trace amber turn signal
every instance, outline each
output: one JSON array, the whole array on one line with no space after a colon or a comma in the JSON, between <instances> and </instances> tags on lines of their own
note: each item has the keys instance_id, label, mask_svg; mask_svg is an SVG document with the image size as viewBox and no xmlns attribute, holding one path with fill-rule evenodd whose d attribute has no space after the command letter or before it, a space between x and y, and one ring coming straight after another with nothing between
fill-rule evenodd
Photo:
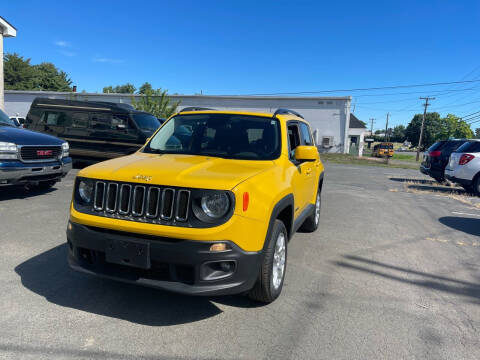
<instances>
[{"instance_id":1,"label":"amber turn signal","mask_svg":"<svg viewBox=\"0 0 480 360\"><path fill-rule=\"evenodd\" d=\"M225 243L216 243L211 245L210 250L212 252L217 252L229 250L231 248Z\"/></svg>"},{"instance_id":2,"label":"amber turn signal","mask_svg":"<svg viewBox=\"0 0 480 360\"><path fill-rule=\"evenodd\" d=\"M248 192L244 192L243 195L243 210L244 212L248 210L249 202L249 194Z\"/></svg>"}]
</instances>

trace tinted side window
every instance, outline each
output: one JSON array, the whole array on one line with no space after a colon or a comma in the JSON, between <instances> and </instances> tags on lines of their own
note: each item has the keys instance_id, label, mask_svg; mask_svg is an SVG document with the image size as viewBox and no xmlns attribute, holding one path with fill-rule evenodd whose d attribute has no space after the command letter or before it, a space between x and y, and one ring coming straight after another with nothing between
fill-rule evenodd
<instances>
[{"instance_id":1,"label":"tinted side window","mask_svg":"<svg viewBox=\"0 0 480 360\"><path fill-rule=\"evenodd\" d=\"M42 115L39 123L44 125L51 126L69 126L70 124L70 117L64 112L47 111L42 114Z\"/></svg>"},{"instance_id":2,"label":"tinted side window","mask_svg":"<svg viewBox=\"0 0 480 360\"><path fill-rule=\"evenodd\" d=\"M449 154L454 151L466 142L464 141L447 141L441 150L443 153L448 154ZM438 148L437 150L439 150Z\"/></svg>"},{"instance_id":3,"label":"tinted side window","mask_svg":"<svg viewBox=\"0 0 480 360\"><path fill-rule=\"evenodd\" d=\"M71 117L72 119L72 123L71 127L74 128L87 128L88 126L88 122L89 118L88 113L80 112L74 112L76 113L72 113Z\"/></svg>"},{"instance_id":4,"label":"tinted side window","mask_svg":"<svg viewBox=\"0 0 480 360\"><path fill-rule=\"evenodd\" d=\"M114 129L125 129L130 128L128 120L128 115L124 114L113 114L112 117L112 121L111 121L113 130Z\"/></svg>"},{"instance_id":5,"label":"tinted side window","mask_svg":"<svg viewBox=\"0 0 480 360\"><path fill-rule=\"evenodd\" d=\"M469 141L471 142L467 142L461 146L455 151L459 153L470 152L480 152L480 141Z\"/></svg>"},{"instance_id":6,"label":"tinted side window","mask_svg":"<svg viewBox=\"0 0 480 360\"><path fill-rule=\"evenodd\" d=\"M288 129L289 149L289 158L294 160L295 148L301 144L300 139L300 137L297 124L290 124L289 126L288 124Z\"/></svg>"},{"instance_id":7,"label":"tinted side window","mask_svg":"<svg viewBox=\"0 0 480 360\"><path fill-rule=\"evenodd\" d=\"M304 123L300 123L300 128L302 140L303 145L305 145L309 146L314 145L313 142L308 125Z\"/></svg>"},{"instance_id":8,"label":"tinted side window","mask_svg":"<svg viewBox=\"0 0 480 360\"><path fill-rule=\"evenodd\" d=\"M108 113L92 113L90 119L91 119L90 123L90 127L95 130L108 130L112 129L112 114Z\"/></svg>"}]
</instances>

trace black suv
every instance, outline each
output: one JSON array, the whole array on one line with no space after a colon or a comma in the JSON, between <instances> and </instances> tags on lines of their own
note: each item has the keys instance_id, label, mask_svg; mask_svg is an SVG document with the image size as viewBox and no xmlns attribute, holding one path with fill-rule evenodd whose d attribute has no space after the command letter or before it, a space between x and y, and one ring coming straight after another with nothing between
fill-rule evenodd
<instances>
[{"instance_id":1,"label":"black suv","mask_svg":"<svg viewBox=\"0 0 480 360\"><path fill-rule=\"evenodd\" d=\"M69 142L71 156L82 160L93 161L108 159L130 154L138 150L161 124L159 120L149 113L138 111L128 104L94 101L85 101L39 98L35 98L26 119L25 127L30 129L57 136Z\"/></svg>"},{"instance_id":2,"label":"black suv","mask_svg":"<svg viewBox=\"0 0 480 360\"><path fill-rule=\"evenodd\" d=\"M0 112L0 187L20 184L24 185L31 184L46 188L53 185L68 173L72 166L72 161L69 155L69 147L67 142L55 137L23 129L17 128L13 120L8 117L1 109Z\"/></svg>"},{"instance_id":3,"label":"black suv","mask_svg":"<svg viewBox=\"0 0 480 360\"><path fill-rule=\"evenodd\" d=\"M451 140L444 140L435 142L424 154L423 160L420 167L420 171L424 174L428 175L433 178L438 182L442 182L445 181L444 172L449 160L450 154L457 149L467 141L467 139L453 139Z\"/></svg>"}]
</instances>

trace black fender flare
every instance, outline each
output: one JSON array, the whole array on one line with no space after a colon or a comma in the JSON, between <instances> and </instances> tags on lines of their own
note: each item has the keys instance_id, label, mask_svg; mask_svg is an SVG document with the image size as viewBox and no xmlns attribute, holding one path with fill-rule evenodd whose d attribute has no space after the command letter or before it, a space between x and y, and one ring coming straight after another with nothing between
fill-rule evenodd
<instances>
[{"instance_id":1,"label":"black fender flare","mask_svg":"<svg viewBox=\"0 0 480 360\"><path fill-rule=\"evenodd\" d=\"M291 237L291 232L293 228L294 208L294 197L292 193L290 193L277 202L272 211L269 222L268 228L263 247L262 252L265 250L272 233L274 223L280 213L288 207L290 206L292 210L291 217L291 224L285 224L286 227L290 229L288 236Z\"/></svg>"}]
</instances>

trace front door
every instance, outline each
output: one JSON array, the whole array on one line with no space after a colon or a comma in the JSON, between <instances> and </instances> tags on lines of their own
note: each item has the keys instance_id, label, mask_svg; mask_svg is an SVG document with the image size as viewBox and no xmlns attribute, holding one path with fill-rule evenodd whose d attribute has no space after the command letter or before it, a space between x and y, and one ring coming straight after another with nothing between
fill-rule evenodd
<instances>
[{"instance_id":1,"label":"front door","mask_svg":"<svg viewBox=\"0 0 480 360\"><path fill-rule=\"evenodd\" d=\"M297 146L301 145L300 128L299 130L298 122L287 122L288 130L289 159L292 165L294 172L292 178L292 183L294 199L294 217L297 218L305 208L307 204L306 187L308 183L308 177L311 172L311 165L306 162L297 162L295 159L295 150Z\"/></svg>"}]
</instances>

